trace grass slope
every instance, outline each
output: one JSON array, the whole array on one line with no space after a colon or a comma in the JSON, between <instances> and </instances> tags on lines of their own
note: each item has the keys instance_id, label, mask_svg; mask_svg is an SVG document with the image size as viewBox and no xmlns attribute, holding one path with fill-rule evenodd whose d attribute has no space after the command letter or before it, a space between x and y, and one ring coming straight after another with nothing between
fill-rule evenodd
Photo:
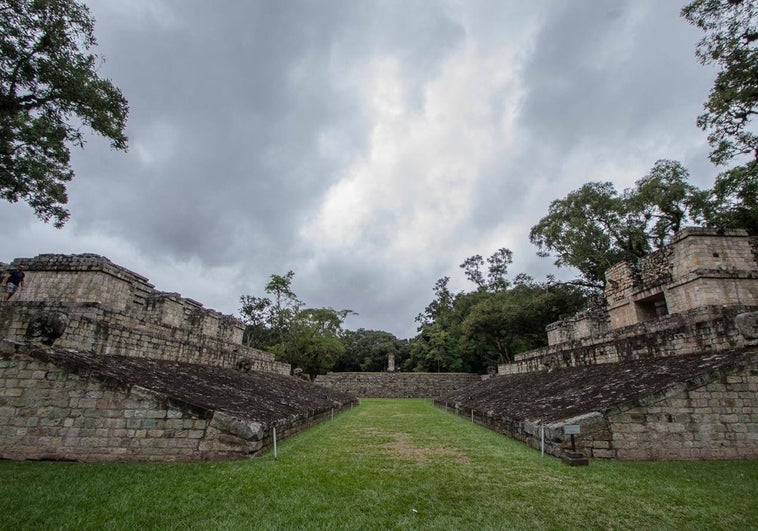
<instances>
[{"instance_id":1,"label":"grass slope","mask_svg":"<svg viewBox=\"0 0 758 531\"><path fill-rule=\"evenodd\" d=\"M629 463L592 461L589 467L569 467L523 445L436 408L425 400L363 400L360 406L279 445L278 460L271 453L246 461L189 464L0 462L0 528L5 529L507 529L758 529L758 461Z\"/></svg>"}]
</instances>

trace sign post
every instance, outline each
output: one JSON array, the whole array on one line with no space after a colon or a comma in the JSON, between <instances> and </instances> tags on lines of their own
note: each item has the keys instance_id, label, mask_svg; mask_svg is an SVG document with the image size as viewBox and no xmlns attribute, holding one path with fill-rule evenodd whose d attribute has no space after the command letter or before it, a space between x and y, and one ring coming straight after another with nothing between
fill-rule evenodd
<instances>
[{"instance_id":1,"label":"sign post","mask_svg":"<svg viewBox=\"0 0 758 531\"><path fill-rule=\"evenodd\" d=\"M572 452L576 452L575 441L575 435L580 434L580 425L564 425L564 435L570 435L571 437Z\"/></svg>"}]
</instances>

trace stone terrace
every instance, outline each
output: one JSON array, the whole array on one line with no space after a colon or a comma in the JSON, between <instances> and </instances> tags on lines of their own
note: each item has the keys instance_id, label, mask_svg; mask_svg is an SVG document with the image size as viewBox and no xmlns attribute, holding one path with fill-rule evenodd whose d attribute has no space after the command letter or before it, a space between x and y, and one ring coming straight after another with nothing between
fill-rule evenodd
<instances>
[{"instance_id":1,"label":"stone terrace","mask_svg":"<svg viewBox=\"0 0 758 531\"><path fill-rule=\"evenodd\" d=\"M576 444L590 456L626 459L685 459L758 458L758 425L755 420L758 409L758 348L747 350L738 349L716 353L643 359L502 376L479 383L435 399L435 404L455 411L477 422L536 447L540 447L541 427L545 432L546 452L560 456L567 448L570 440L562 434L565 424L579 424L582 430Z\"/></svg>"},{"instance_id":2,"label":"stone terrace","mask_svg":"<svg viewBox=\"0 0 758 531\"><path fill-rule=\"evenodd\" d=\"M357 402L355 396L317 386L290 376L264 372L241 372L231 369L166 360L54 350L5 341L0 344L0 426L0 457L17 459L138 460L188 460L245 457L272 445L273 428L277 429L277 438L284 439Z\"/></svg>"}]
</instances>

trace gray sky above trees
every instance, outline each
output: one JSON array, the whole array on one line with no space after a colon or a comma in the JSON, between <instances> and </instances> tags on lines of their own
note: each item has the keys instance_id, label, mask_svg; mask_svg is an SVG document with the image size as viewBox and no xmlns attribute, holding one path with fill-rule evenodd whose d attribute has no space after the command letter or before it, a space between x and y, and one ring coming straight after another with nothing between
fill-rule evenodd
<instances>
[{"instance_id":1,"label":"gray sky above trees","mask_svg":"<svg viewBox=\"0 0 758 531\"><path fill-rule=\"evenodd\" d=\"M515 253L511 272L571 278L571 271L556 271L528 240L529 228L547 213L548 203L589 181L610 180L621 190L645 175L658 158L678 159L689 169L695 186L710 187L717 172L708 161L706 135L695 126L716 72L697 63L694 51L701 34L678 15L685 2L669 0L468 1L416 0L206 2L191 0L90 0L99 52L106 60L100 72L119 87L130 102L129 153L111 151L106 141L95 137L72 155L76 177L69 187L71 219L61 231L39 222L27 205L0 203L4 240L1 261L44 253L98 253L149 278L158 290L175 291L225 313L237 313L241 294L262 295L270 274L296 271L292 289L310 307L350 308L361 315L347 319L346 327L383 329L405 338L415 334L414 318L432 298L435 280L452 275L452 289L469 289L458 266L466 257L508 247Z\"/></svg>"}]
</instances>

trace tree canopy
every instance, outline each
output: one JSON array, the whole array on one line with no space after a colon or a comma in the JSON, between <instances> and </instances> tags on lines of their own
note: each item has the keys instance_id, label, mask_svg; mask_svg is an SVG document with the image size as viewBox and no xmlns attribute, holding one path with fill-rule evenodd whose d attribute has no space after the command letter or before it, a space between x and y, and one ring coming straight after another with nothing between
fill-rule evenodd
<instances>
[{"instance_id":1,"label":"tree canopy","mask_svg":"<svg viewBox=\"0 0 758 531\"><path fill-rule=\"evenodd\" d=\"M685 222L698 223L708 210L707 193L689 184L689 173L678 161L658 160L646 176L637 181L634 188L619 193L611 182L590 182L571 192L564 198L555 200L550 204L548 213L530 230L530 239L539 249L539 254L543 256L555 255L557 267L571 266L577 269L588 286L599 288L604 286L604 273L607 268L622 260L634 261L665 245Z\"/></svg>"},{"instance_id":2,"label":"tree canopy","mask_svg":"<svg viewBox=\"0 0 758 531\"><path fill-rule=\"evenodd\" d=\"M587 291L580 286L548 280L541 283L524 274L517 275L511 280L507 278L507 266L512 260L512 252L502 247L486 260L489 268L486 275L482 270L486 261L481 255L474 255L460 264L467 278L476 287L475 291L452 293L449 288L449 277L439 278L434 287L435 298L417 318L420 333L410 342L409 355L402 368L409 371L449 372L486 372L488 367L513 360L515 354L547 345L546 326L583 308L586 302Z\"/></svg>"},{"instance_id":3,"label":"tree canopy","mask_svg":"<svg viewBox=\"0 0 758 531\"><path fill-rule=\"evenodd\" d=\"M272 274L264 289L268 297L245 295L240 298L241 306L240 313L247 326L242 340L246 345L270 351L276 355L279 360L284 361L312 376L325 373L333 367L345 350L342 326L346 317L354 312L350 310L335 310L331 308L306 308L304 302L299 300L292 287L295 272L289 271L284 275Z\"/></svg>"},{"instance_id":4,"label":"tree canopy","mask_svg":"<svg viewBox=\"0 0 758 531\"><path fill-rule=\"evenodd\" d=\"M715 203L709 222L746 228L754 232L758 231L758 136L751 124L758 111L758 4L753 0L695 0L682 9L682 17L706 33L697 46L696 55L702 64L716 66L720 69L704 106L706 111L697 118L697 125L708 132L708 141L712 148L710 159L718 166L731 167L719 175L712 192Z\"/></svg>"},{"instance_id":5,"label":"tree canopy","mask_svg":"<svg viewBox=\"0 0 758 531\"><path fill-rule=\"evenodd\" d=\"M55 227L62 227L68 219L66 184L75 176L70 164L69 144L83 147L85 142L82 130L85 126L110 140L113 148L123 150L127 148L126 126L128 103L118 88L97 73L102 60L90 50L96 45L93 20L87 7L75 0L0 0L0 197L10 202L25 201L32 207L39 218L46 222L53 220Z\"/></svg>"}]
</instances>

